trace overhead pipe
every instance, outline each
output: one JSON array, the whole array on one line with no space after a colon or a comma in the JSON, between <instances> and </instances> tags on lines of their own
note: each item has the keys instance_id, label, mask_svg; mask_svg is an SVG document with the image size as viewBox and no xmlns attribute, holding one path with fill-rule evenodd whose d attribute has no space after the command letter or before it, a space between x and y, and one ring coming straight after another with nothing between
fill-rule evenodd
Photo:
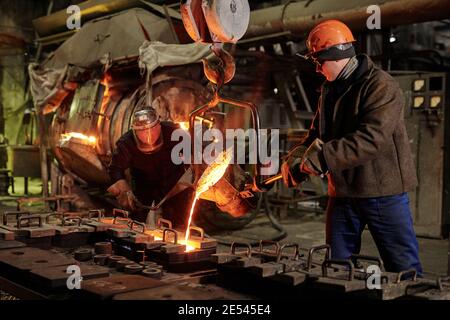
<instances>
[{"instance_id":1,"label":"overhead pipe","mask_svg":"<svg viewBox=\"0 0 450 320\"><path fill-rule=\"evenodd\" d=\"M288 32L297 36L303 36L318 23L323 20L332 19L337 19L342 21L348 25L353 31L361 31L367 28L366 24L368 18L372 14L367 12L367 8L371 5L379 5L381 16L381 27L386 28L400 25L439 20L450 18L450 10L448 10L448 0L354 0L340 1L318 0L307 0L309 1L289 2L287 4L253 11L251 13L249 28L243 38L244 39L256 38L276 34L282 34Z\"/></svg>"},{"instance_id":2,"label":"overhead pipe","mask_svg":"<svg viewBox=\"0 0 450 320\"><path fill-rule=\"evenodd\" d=\"M158 12L164 16L170 15L172 18L181 19L180 14L175 10L158 5L149 1L139 0L91 0L76 4L80 9L81 20L82 24L90 20L129 9L138 7L145 8L150 8ZM45 37L56 33L67 32L67 20L69 16L65 8L64 9L47 16L43 16L33 20L32 22L35 29L40 37Z\"/></svg>"},{"instance_id":3,"label":"overhead pipe","mask_svg":"<svg viewBox=\"0 0 450 320\"><path fill-rule=\"evenodd\" d=\"M320 21L327 19L338 19L346 23L355 31L363 30L366 26L367 19L370 15L366 9L371 5L378 5L381 10L381 27L383 28L406 24L446 19L450 17L447 0L353 0L341 1L319 0L307 0L295 2L290 1L286 4L252 11L248 30L244 37L246 39L290 32L295 35L302 36ZM93 0L78 3L83 23L99 17L135 7L148 7L149 4L139 0ZM37 33L42 37L61 32L67 31L66 23L68 16L66 10L61 10L48 16L43 16L32 21ZM159 6L153 5L154 9Z\"/></svg>"},{"instance_id":4,"label":"overhead pipe","mask_svg":"<svg viewBox=\"0 0 450 320\"><path fill-rule=\"evenodd\" d=\"M128 9L133 7L142 6L142 2L138 0L95 0L91 1L86 1L77 5L80 9L81 19L82 23L100 17L104 15L113 13ZM33 20L33 25L40 37L56 33L67 31L67 20L69 16L65 8L47 16L43 16Z\"/></svg>"}]
</instances>

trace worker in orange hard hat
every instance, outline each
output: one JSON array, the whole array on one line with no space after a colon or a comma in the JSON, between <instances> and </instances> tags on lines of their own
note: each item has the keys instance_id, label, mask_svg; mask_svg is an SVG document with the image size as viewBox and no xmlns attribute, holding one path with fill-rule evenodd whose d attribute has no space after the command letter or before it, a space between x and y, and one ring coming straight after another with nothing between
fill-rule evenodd
<instances>
[{"instance_id":1,"label":"worker in orange hard hat","mask_svg":"<svg viewBox=\"0 0 450 320\"><path fill-rule=\"evenodd\" d=\"M348 58L352 58L356 55L353 43L356 41L350 29L343 23L337 20L328 20L316 26L310 33L306 42L309 52L305 57L314 61L317 67L316 71L324 74L328 81L333 81L339 72L335 71L342 69L342 65L346 63ZM325 64L324 61L332 61L336 62L341 61L338 64L334 63Z\"/></svg>"},{"instance_id":2,"label":"worker in orange hard hat","mask_svg":"<svg viewBox=\"0 0 450 320\"><path fill-rule=\"evenodd\" d=\"M360 252L362 232L367 224L374 239L387 271L398 272L414 268L418 274L422 273L418 252L418 245L413 226L409 204L408 192L417 185L417 178L404 122L404 99L402 91L395 79L375 65L367 55L356 55L353 44L355 40L350 29L341 21L329 20L320 23L311 30L306 43L309 51L305 56L316 64L316 71L324 75L326 80L322 86L318 109L308 134L298 147L292 149L282 167L283 180L287 186L294 186L301 182L305 174L327 177L329 201L327 208L326 230L327 242L331 247L332 259L349 259Z\"/></svg>"}]
</instances>

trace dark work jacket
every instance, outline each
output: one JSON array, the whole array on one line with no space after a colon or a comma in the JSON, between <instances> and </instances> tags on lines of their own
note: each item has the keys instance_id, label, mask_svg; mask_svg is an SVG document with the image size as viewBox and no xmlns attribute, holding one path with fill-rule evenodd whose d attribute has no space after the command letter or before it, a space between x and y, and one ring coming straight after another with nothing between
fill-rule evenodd
<instances>
[{"instance_id":1,"label":"dark work jacket","mask_svg":"<svg viewBox=\"0 0 450 320\"><path fill-rule=\"evenodd\" d=\"M323 153L329 172L329 195L340 197L374 197L398 194L412 190L417 184L416 171L413 161L404 121L404 111L405 103L402 91L395 79L375 65L367 55L358 56L359 64L357 68L346 81L338 80L334 82L326 82L322 87L318 109L311 128L306 138L302 143L308 145L316 138L320 138L325 142L323 146Z\"/></svg>"},{"instance_id":2,"label":"dark work jacket","mask_svg":"<svg viewBox=\"0 0 450 320\"><path fill-rule=\"evenodd\" d=\"M148 154L142 153L137 147L132 130L125 133L116 143L116 149L113 154L108 170L112 183L125 178L125 170L129 168L131 175L133 184L132 188L136 196L143 204L150 205L154 199L157 203L169 192L183 174L185 170L183 164L175 165L171 158L171 150L179 141L171 141L171 133L179 127L169 122L161 122L161 131L163 139L163 147L154 153Z\"/></svg>"}]
</instances>

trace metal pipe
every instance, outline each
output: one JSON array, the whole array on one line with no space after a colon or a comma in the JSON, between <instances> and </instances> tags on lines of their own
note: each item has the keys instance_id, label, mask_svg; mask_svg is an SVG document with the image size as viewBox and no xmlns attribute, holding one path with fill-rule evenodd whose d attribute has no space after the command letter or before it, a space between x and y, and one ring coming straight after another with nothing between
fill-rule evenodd
<instances>
[{"instance_id":1,"label":"metal pipe","mask_svg":"<svg viewBox=\"0 0 450 320\"><path fill-rule=\"evenodd\" d=\"M190 159L193 160L195 159L195 147L194 149L195 144L194 139L195 141L195 121L200 114L204 113L210 109L214 108L219 103L219 99L218 94L216 91L215 93L211 101L210 101L206 104L195 109L189 114L189 131L191 139L191 154L194 155L194 159Z\"/></svg>"},{"instance_id":2,"label":"metal pipe","mask_svg":"<svg viewBox=\"0 0 450 320\"><path fill-rule=\"evenodd\" d=\"M231 98L219 97L220 102L243 108L250 110L252 118L253 126L256 132L256 148L257 162L254 167L254 180L256 185L259 185L261 178L261 172L260 149L260 127L261 127L259 114L256 107L253 103L249 102L236 100Z\"/></svg>"},{"instance_id":3,"label":"metal pipe","mask_svg":"<svg viewBox=\"0 0 450 320\"><path fill-rule=\"evenodd\" d=\"M447 0L353 0L341 1L315 0L309 1L289 2L283 5L257 10L251 12L249 28L243 39L247 39L259 37L265 37L276 34L286 34L290 33L302 36L320 21L328 19L338 19L346 23L355 31L363 30L370 14L366 12L369 5L378 5L381 10L381 27L385 28L405 24L446 19L450 17ZM146 7L144 2L137 0L93 0L79 3L83 23L89 20L109 14L135 7ZM67 31L66 23L68 15L65 9L51 15L38 18L33 21L33 25L40 36L45 36L56 33ZM250 41L243 40L242 43Z\"/></svg>"},{"instance_id":4,"label":"metal pipe","mask_svg":"<svg viewBox=\"0 0 450 320\"><path fill-rule=\"evenodd\" d=\"M217 92L216 92L212 100L207 104L196 109L190 113L190 120L189 127L191 138L191 142L192 154L194 151L194 126L196 117L201 114L214 107L219 103L224 103L243 108L250 110L252 118L253 126L256 132L256 148L257 162L254 168L254 174L255 182L260 179L261 173L260 150L260 145L259 147L260 139L260 120L258 112L256 106L252 103L219 96Z\"/></svg>"},{"instance_id":5,"label":"metal pipe","mask_svg":"<svg viewBox=\"0 0 450 320\"><path fill-rule=\"evenodd\" d=\"M87 0L76 5L80 8L81 22L83 24L90 20L125 10L138 7L153 10L164 16L165 15L175 19L181 20L181 15L175 10L168 6L165 9L161 6L163 3L156 4L148 1L140 0ZM34 28L41 37L57 33L68 31L67 26L67 19L70 17L65 8L48 16L40 17L32 21Z\"/></svg>"},{"instance_id":6,"label":"metal pipe","mask_svg":"<svg viewBox=\"0 0 450 320\"><path fill-rule=\"evenodd\" d=\"M89 20L108 14L114 13L134 7L143 6L142 2L138 0L94 0L83 2L77 5L80 9L81 18L83 23ZM40 36L46 36L55 33L67 31L67 27L66 25L69 15L65 9L64 9L47 16L40 17L32 21L34 27Z\"/></svg>"},{"instance_id":7,"label":"metal pipe","mask_svg":"<svg viewBox=\"0 0 450 320\"><path fill-rule=\"evenodd\" d=\"M49 182L48 166L47 153L48 137L48 133L46 129L45 122L45 117L42 111L42 109L35 106L38 111L36 115L37 122L37 126L39 131L40 137L39 147L40 159L41 176L42 184L42 196L45 198L49 196L49 187L48 180ZM42 45L38 44L35 60L39 61L42 50ZM52 0L49 3L47 10L47 16L50 15L53 8L54 1ZM48 210L48 203L44 201L45 207Z\"/></svg>"},{"instance_id":8,"label":"metal pipe","mask_svg":"<svg viewBox=\"0 0 450 320\"><path fill-rule=\"evenodd\" d=\"M216 91L213 98L209 103L202 106L194 110L190 113L189 124L189 128L191 139L191 151L193 155L195 151L194 148L195 145L194 140L194 135L195 131L194 129L195 121L196 117L221 103L225 103L234 106L250 110L252 118L253 126L256 132L256 148L257 162L254 167L254 179L255 185L260 185L261 175L260 147L260 119L259 114L256 107L253 103L245 101L236 100L231 98L220 97Z\"/></svg>"},{"instance_id":9,"label":"metal pipe","mask_svg":"<svg viewBox=\"0 0 450 320\"><path fill-rule=\"evenodd\" d=\"M338 19L349 25L353 31L360 31L367 28L366 23L371 13L367 13L367 8L371 5L378 5L381 13L381 28L386 28L404 24L408 24L429 21L442 20L450 17L450 10L448 10L448 0L353 0L341 1L316 0L310 1L290 2L284 5L257 10L251 12L249 28L243 38L244 39L254 38L284 32L290 32L295 35L302 36L318 23L323 20L332 19Z\"/></svg>"}]
</instances>

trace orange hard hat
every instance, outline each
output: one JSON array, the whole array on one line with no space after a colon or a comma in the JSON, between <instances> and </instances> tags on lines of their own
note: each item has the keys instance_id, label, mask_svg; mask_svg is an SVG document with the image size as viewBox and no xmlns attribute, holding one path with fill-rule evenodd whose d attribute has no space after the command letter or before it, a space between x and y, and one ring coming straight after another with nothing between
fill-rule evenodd
<instances>
[{"instance_id":1,"label":"orange hard hat","mask_svg":"<svg viewBox=\"0 0 450 320\"><path fill-rule=\"evenodd\" d=\"M309 34L306 44L309 51L308 55L315 55L321 51L334 47L341 45L348 44L356 41L351 31L343 22L336 20L327 20L320 23L313 28ZM343 50L344 48L340 49Z\"/></svg>"}]
</instances>

